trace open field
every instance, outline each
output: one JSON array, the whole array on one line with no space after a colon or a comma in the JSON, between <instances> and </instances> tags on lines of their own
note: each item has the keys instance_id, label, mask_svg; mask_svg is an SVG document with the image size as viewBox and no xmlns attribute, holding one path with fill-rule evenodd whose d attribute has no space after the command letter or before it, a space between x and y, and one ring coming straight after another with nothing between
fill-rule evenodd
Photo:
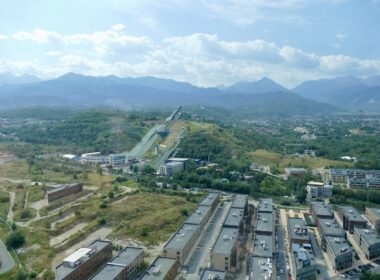
<instances>
[{"instance_id":1,"label":"open field","mask_svg":"<svg viewBox=\"0 0 380 280\"><path fill-rule=\"evenodd\" d=\"M274 165L278 165L280 169L291 166L296 167L315 168L319 168L332 166L337 167L343 167L352 166L352 163L340 161L336 161L317 157L294 157L287 155L281 155L281 154L261 149L258 149L253 152L249 152L249 156L252 161L259 164L272 166Z\"/></svg>"},{"instance_id":2,"label":"open field","mask_svg":"<svg viewBox=\"0 0 380 280\"><path fill-rule=\"evenodd\" d=\"M10 163L1 164L0 167L0 177L4 178L17 179L17 180L22 179L28 179L30 178L29 173L29 168L27 163L26 160L17 160Z\"/></svg>"}]
</instances>

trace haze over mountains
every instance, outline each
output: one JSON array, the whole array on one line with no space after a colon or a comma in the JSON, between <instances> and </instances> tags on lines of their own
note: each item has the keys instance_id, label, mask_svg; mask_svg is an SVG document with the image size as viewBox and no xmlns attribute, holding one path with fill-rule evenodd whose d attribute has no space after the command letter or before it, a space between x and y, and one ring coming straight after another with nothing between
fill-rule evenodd
<instances>
[{"instance_id":1,"label":"haze over mountains","mask_svg":"<svg viewBox=\"0 0 380 280\"><path fill-rule=\"evenodd\" d=\"M156 107L168 107L180 105L197 105L212 106L249 112L253 114L302 114L333 113L344 110L349 111L380 112L380 75L364 79L353 77L343 77L305 82L291 90L284 87L267 78L264 78L254 82L242 82L223 88L207 88L197 87L187 83L171 80L151 77L131 78L120 78L115 76L93 77L70 73L54 79L42 81L32 76L15 77L10 74L0 75L0 109L33 106L63 106L81 108L100 106L107 106L128 109L140 109Z\"/></svg>"}]
</instances>

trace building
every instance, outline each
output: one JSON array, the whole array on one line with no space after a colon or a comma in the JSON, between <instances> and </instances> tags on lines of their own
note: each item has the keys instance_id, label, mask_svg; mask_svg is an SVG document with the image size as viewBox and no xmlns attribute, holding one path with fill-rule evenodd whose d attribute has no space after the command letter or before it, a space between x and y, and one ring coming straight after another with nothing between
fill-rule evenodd
<instances>
[{"instance_id":1,"label":"building","mask_svg":"<svg viewBox=\"0 0 380 280\"><path fill-rule=\"evenodd\" d=\"M362 228L366 228L367 226L367 222L357 210L351 206L339 206L337 213L343 224L343 228L349 231L352 235L354 232L354 228L357 227Z\"/></svg>"},{"instance_id":2,"label":"building","mask_svg":"<svg viewBox=\"0 0 380 280\"><path fill-rule=\"evenodd\" d=\"M370 208L366 207L365 211L365 215L369 221L370 221L373 226L374 224L375 229L378 235L379 233L380 235L380 209L376 208Z\"/></svg>"},{"instance_id":3,"label":"building","mask_svg":"<svg viewBox=\"0 0 380 280\"><path fill-rule=\"evenodd\" d=\"M100 152L95 152L91 153L81 154L80 161L81 163L98 164L105 164L109 163L109 157L103 155L102 156Z\"/></svg>"},{"instance_id":4,"label":"building","mask_svg":"<svg viewBox=\"0 0 380 280\"><path fill-rule=\"evenodd\" d=\"M126 164L128 160L127 156L124 154L110 154L109 157L109 164L112 166L122 166Z\"/></svg>"},{"instance_id":5,"label":"building","mask_svg":"<svg viewBox=\"0 0 380 280\"><path fill-rule=\"evenodd\" d=\"M244 209L238 208L230 208L230 210L224 222L223 227L235 228L239 230L239 234L241 234L243 232L244 224Z\"/></svg>"},{"instance_id":6,"label":"building","mask_svg":"<svg viewBox=\"0 0 380 280\"><path fill-rule=\"evenodd\" d=\"M161 257L157 257L150 265L140 278L140 280L175 280L175 279L177 275L178 268L176 259Z\"/></svg>"},{"instance_id":7,"label":"building","mask_svg":"<svg viewBox=\"0 0 380 280\"><path fill-rule=\"evenodd\" d=\"M96 240L87 247L79 249L69 256L65 258L61 264L56 267L56 280L86 280L93 274L101 267L107 263L112 257L112 243L109 241Z\"/></svg>"},{"instance_id":8,"label":"building","mask_svg":"<svg viewBox=\"0 0 380 280\"><path fill-rule=\"evenodd\" d=\"M270 198L266 198L268 199L260 199L257 209L257 212L262 213L272 213L273 211L273 200Z\"/></svg>"},{"instance_id":9,"label":"building","mask_svg":"<svg viewBox=\"0 0 380 280\"><path fill-rule=\"evenodd\" d=\"M316 266L314 262L314 255L310 244L306 244L302 245L300 244L295 243L291 244L292 254L292 263L294 274L294 279L299 280L316 280L317 270Z\"/></svg>"},{"instance_id":10,"label":"building","mask_svg":"<svg viewBox=\"0 0 380 280\"><path fill-rule=\"evenodd\" d=\"M368 229L359 228L355 228L354 231L354 238L363 251L365 255L368 260L379 257L380 255L380 237L375 231Z\"/></svg>"},{"instance_id":11,"label":"building","mask_svg":"<svg viewBox=\"0 0 380 280\"><path fill-rule=\"evenodd\" d=\"M249 275L249 279L251 280L264 279L269 280L273 279L272 260L271 258L253 257L252 256L251 261Z\"/></svg>"},{"instance_id":12,"label":"building","mask_svg":"<svg viewBox=\"0 0 380 280\"><path fill-rule=\"evenodd\" d=\"M380 170L371 170L349 169L329 169L326 175L326 179L334 184L338 184L347 186L349 188L371 188L376 189L380 188Z\"/></svg>"},{"instance_id":13,"label":"building","mask_svg":"<svg viewBox=\"0 0 380 280\"><path fill-rule=\"evenodd\" d=\"M344 184L344 186L347 182L348 174L348 170L346 169L329 169L327 173L326 174L326 181L328 181L335 185L340 185Z\"/></svg>"},{"instance_id":14,"label":"building","mask_svg":"<svg viewBox=\"0 0 380 280\"><path fill-rule=\"evenodd\" d=\"M323 202L311 202L310 206L311 210L311 213L315 223L318 225L318 220L321 219L332 219L334 218L334 214L332 209L330 205L326 204Z\"/></svg>"},{"instance_id":15,"label":"building","mask_svg":"<svg viewBox=\"0 0 380 280\"><path fill-rule=\"evenodd\" d=\"M231 208L243 209L244 211L244 215L247 215L248 213L248 195L238 195L240 194L236 195L233 201L232 202Z\"/></svg>"},{"instance_id":16,"label":"building","mask_svg":"<svg viewBox=\"0 0 380 280\"><path fill-rule=\"evenodd\" d=\"M237 248L238 242L238 230L235 228L231 228L223 227L212 249L211 254L211 268L224 271L235 272L238 268Z\"/></svg>"},{"instance_id":17,"label":"building","mask_svg":"<svg viewBox=\"0 0 380 280\"><path fill-rule=\"evenodd\" d=\"M137 278L138 274L144 266L144 253L143 248L135 247L126 247L121 251L109 262L92 277L91 280L132 280Z\"/></svg>"},{"instance_id":18,"label":"building","mask_svg":"<svg viewBox=\"0 0 380 280\"><path fill-rule=\"evenodd\" d=\"M288 228L289 244L293 244L293 243L301 245L310 243L309 233L304 220L300 218L288 218Z\"/></svg>"},{"instance_id":19,"label":"building","mask_svg":"<svg viewBox=\"0 0 380 280\"><path fill-rule=\"evenodd\" d=\"M319 221L317 227L321 240L321 242L322 248L326 250L326 237L333 237L345 239L346 238L346 234L342 227L338 224L336 220L331 218L329 219L319 219Z\"/></svg>"},{"instance_id":20,"label":"building","mask_svg":"<svg viewBox=\"0 0 380 280\"><path fill-rule=\"evenodd\" d=\"M49 203L62 198L68 196L72 194L78 193L83 191L83 187L82 184L78 183L74 183L72 184L62 185L58 185L56 186L52 189L47 191L47 198Z\"/></svg>"},{"instance_id":21,"label":"building","mask_svg":"<svg viewBox=\"0 0 380 280\"><path fill-rule=\"evenodd\" d=\"M298 168L289 167L285 168L285 175L287 178L291 176L300 177L300 176L304 176L307 172L308 171L304 168Z\"/></svg>"},{"instance_id":22,"label":"building","mask_svg":"<svg viewBox=\"0 0 380 280\"><path fill-rule=\"evenodd\" d=\"M216 207L219 203L220 199L220 194L216 192L209 192L206 197L197 205L202 206L207 206L211 207L212 211L213 212Z\"/></svg>"},{"instance_id":23,"label":"building","mask_svg":"<svg viewBox=\"0 0 380 280\"><path fill-rule=\"evenodd\" d=\"M256 219L256 231L255 229L256 234L271 235L273 234L274 230L274 226L273 213L261 212L257 212Z\"/></svg>"},{"instance_id":24,"label":"building","mask_svg":"<svg viewBox=\"0 0 380 280\"><path fill-rule=\"evenodd\" d=\"M224 280L226 276L226 272L224 271L209 269L205 269L202 273L200 279L201 280Z\"/></svg>"},{"instance_id":25,"label":"building","mask_svg":"<svg viewBox=\"0 0 380 280\"><path fill-rule=\"evenodd\" d=\"M183 162L175 161L173 162L169 162L164 165L160 167L160 175L171 176L172 176L183 171L184 169L184 164Z\"/></svg>"},{"instance_id":26,"label":"building","mask_svg":"<svg viewBox=\"0 0 380 280\"><path fill-rule=\"evenodd\" d=\"M194 211L188 218L185 222L185 224L189 224L198 225L202 228L207 222L212 213L211 208L210 206L198 206Z\"/></svg>"},{"instance_id":27,"label":"building","mask_svg":"<svg viewBox=\"0 0 380 280\"><path fill-rule=\"evenodd\" d=\"M259 234L255 234L254 236L253 245L253 251L252 255L255 257L269 258L273 258L274 257L273 236Z\"/></svg>"},{"instance_id":28,"label":"building","mask_svg":"<svg viewBox=\"0 0 380 280\"><path fill-rule=\"evenodd\" d=\"M313 199L330 197L332 194L333 186L319 182L315 182L311 181L312 182L308 182L306 189L307 189L308 197L309 199Z\"/></svg>"},{"instance_id":29,"label":"building","mask_svg":"<svg viewBox=\"0 0 380 280\"><path fill-rule=\"evenodd\" d=\"M178 265L182 265L186 260L193 246L199 235L200 229L200 225L190 224L183 224L179 230L168 240L164 247L164 256L168 258L173 258L177 260Z\"/></svg>"},{"instance_id":30,"label":"building","mask_svg":"<svg viewBox=\"0 0 380 280\"><path fill-rule=\"evenodd\" d=\"M337 237L327 236L326 239L326 251L332 264L334 269L338 271L339 270L341 270L346 269L351 267L353 263L353 253L351 248L347 241L345 239Z\"/></svg>"},{"instance_id":31,"label":"building","mask_svg":"<svg viewBox=\"0 0 380 280\"><path fill-rule=\"evenodd\" d=\"M379 177L361 178L356 178L348 177L347 182L347 187L349 188L356 189L360 188L361 189L379 189L380 187L380 175Z\"/></svg>"}]
</instances>

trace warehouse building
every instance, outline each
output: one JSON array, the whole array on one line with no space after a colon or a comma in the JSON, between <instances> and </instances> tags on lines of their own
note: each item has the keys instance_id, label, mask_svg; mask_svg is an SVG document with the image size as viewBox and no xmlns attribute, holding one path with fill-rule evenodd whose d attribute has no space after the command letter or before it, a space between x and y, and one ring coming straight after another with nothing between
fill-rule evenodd
<instances>
[{"instance_id":1,"label":"warehouse building","mask_svg":"<svg viewBox=\"0 0 380 280\"><path fill-rule=\"evenodd\" d=\"M346 239L346 234L342 227L339 225L335 219L319 219L318 226L317 228L321 239L322 248L326 251L326 237L333 237Z\"/></svg>"},{"instance_id":2,"label":"warehouse building","mask_svg":"<svg viewBox=\"0 0 380 280\"><path fill-rule=\"evenodd\" d=\"M69 256L65 258L61 264L56 267L56 280L86 280L95 272L101 267L107 263L112 257L112 243L109 241L96 240L87 247L79 249Z\"/></svg>"},{"instance_id":3,"label":"warehouse building","mask_svg":"<svg viewBox=\"0 0 380 280\"><path fill-rule=\"evenodd\" d=\"M187 258L193 246L199 235L200 229L200 225L190 224L183 224L179 230L168 240L164 247L164 256L168 258L176 258L178 265L182 265Z\"/></svg>"},{"instance_id":4,"label":"warehouse building","mask_svg":"<svg viewBox=\"0 0 380 280\"><path fill-rule=\"evenodd\" d=\"M337 237L327 236L326 239L326 251L332 264L334 269L338 271L341 270L346 269L351 267L353 263L353 253L351 248L347 241L345 239Z\"/></svg>"},{"instance_id":5,"label":"warehouse building","mask_svg":"<svg viewBox=\"0 0 380 280\"><path fill-rule=\"evenodd\" d=\"M343 224L343 228L349 231L352 235L354 232L354 228L357 227L362 228L366 228L367 226L367 222L357 210L351 206L340 206L338 209L337 213Z\"/></svg>"},{"instance_id":6,"label":"warehouse building","mask_svg":"<svg viewBox=\"0 0 380 280\"><path fill-rule=\"evenodd\" d=\"M169 258L163 257L157 257L150 265L147 269L143 274L140 280L175 280L177 275L178 268L176 259Z\"/></svg>"},{"instance_id":7,"label":"warehouse building","mask_svg":"<svg viewBox=\"0 0 380 280\"><path fill-rule=\"evenodd\" d=\"M301 245L310 243L309 233L304 220L300 218L288 218L288 229L289 243L291 244L295 243Z\"/></svg>"},{"instance_id":8,"label":"warehouse building","mask_svg":"<svg viewBox=\"0 0 380 280\"><path fill-rule=\"evenodd\" d=\"M126 247L121 251L110 261L90 279L93 280L132 280L137 278L138 274L144 266L144 252L143 248L135 247Z\"/></svg>"},{"instance_id":9,"label":"warehouse building","mask_svg":"<svg viewBox=\"0 0 380 280\"><path fill-rule=\"evenodd\" d=\"M238 232L236 228L231 228L223 227L212 249L211 254L211 268L224 271L235 272L238 268L237 249L238 241Z\"/></svg>"},{"instance_id":10,"label":"warehouse building","mask_svg":"<svg viewBox=\"0 0 380 280\"><path fill-rule=\"evenodd\" d=\"M365 211L365 215L367 218L375 228L377 234L380 234L380 209L376 208L370 208L366 207Z\"/></svg>"},{"instance_id":11,"label":"warehouse building","mask_svg":"<svg viewBox=\"0 0 380 280\"><path fill-rule=\"evenodd\" d=\"M376 258L380 256L380 237L375 231L368 229L359 228L355 228L354 231L354 238L363 251L367 259L370 260L374 258Z\"/></svg>"},{"instance_id":12,"label":"warehouse building","mask_svg":"<svg viewBox=\"0 0 380 280\"><path fill-rule=\"evenodd\" d=\"M63 198L72 194L78 193L83 191L83 187L82 184L78 183L72 183L74 184L58 185L56 186L52 189L47 191L47 198L49 203L57 200Z\"/></svg>"}]
</instances>

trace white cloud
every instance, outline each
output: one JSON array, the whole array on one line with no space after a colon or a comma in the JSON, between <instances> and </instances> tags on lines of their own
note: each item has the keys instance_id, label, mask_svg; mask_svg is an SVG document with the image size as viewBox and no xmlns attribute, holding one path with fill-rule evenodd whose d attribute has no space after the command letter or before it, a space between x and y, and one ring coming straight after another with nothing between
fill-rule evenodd
<instances>
[{"instance_id":1,"label":"white cloud","mask_svg":"<svg viewBox=\"0 0 380 280\"><path fill-rule=\"evenodd\" d=\"M9 39L8 36L2 35L0 33L0 41L4 40L8 40Z\"/></svg>"},{"instance_id":2,"label":"white cloud","mask_svg":"<svg viewBox=\"0 0 380 280\"><path fill-rule=\"evenodd\" d=\"M334 36L340 41L342 41L346 39L347 35L348 34L343 33L339 33Z\"/></svg>"},{"instance_id":3,"label":"white cloud","mask_svg":"<svg viewBox=\"0 0 380 280\"><path fill-rule=\"evenodd\" d=\"M125 25L121 23L117 23L119 24L116 24L112 26L111 27L112 30L119 31L123 30L125 27Z\"/></svg>"}]
</instances>

